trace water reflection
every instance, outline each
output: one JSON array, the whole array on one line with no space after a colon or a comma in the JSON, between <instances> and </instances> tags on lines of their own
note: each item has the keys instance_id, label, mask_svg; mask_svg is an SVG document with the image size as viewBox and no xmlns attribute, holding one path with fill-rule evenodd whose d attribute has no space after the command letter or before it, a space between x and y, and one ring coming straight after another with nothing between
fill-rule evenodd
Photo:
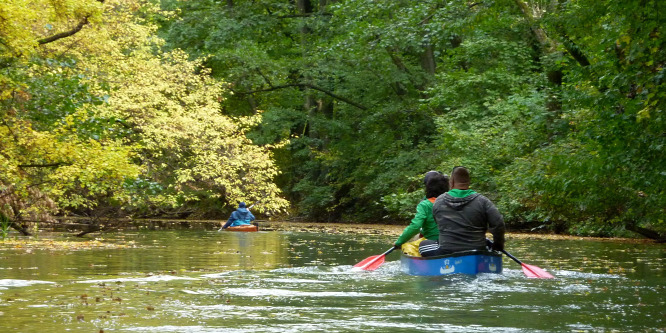
<instances>
[{"instance_id":1,"label":"water reflection","mask_svg":"<svg viewBox=\"0 0 666 333\"><path fill-rule=\"evenodd\" d=\"M433 277L408 276L402 273L397 254L389 255L385 264L373 272L352 272L352 265L369 255L382 253L391 240L386 237L367 238L362 236L267 232L243 233L192 231L161 231L105 236L109 242L134 242L135 248L59 252L35 250L28 254L20 250L3 248L0 264L0 332L62 332L259 332L411 332L415 330L468 332L659 331L665 327L663 291L665 279L663 274L664 246L581 241L513 240L509 250L521 260L547 269L557 277L553 280L526 279L519 265L505 258L503 274L458 275Z\"/></svg>"}]
</instances>

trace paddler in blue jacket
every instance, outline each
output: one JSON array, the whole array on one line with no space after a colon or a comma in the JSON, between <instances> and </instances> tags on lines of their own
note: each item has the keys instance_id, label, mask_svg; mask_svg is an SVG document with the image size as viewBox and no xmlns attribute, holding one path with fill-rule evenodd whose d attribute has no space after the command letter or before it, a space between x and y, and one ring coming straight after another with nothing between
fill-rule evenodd
<instances>
[{"instance_id":1,"label":"paddler in blue jacket","mask_svg":"<svg viewBox=\"0 0 666 333\"><path fill-rule=\"evenodd\" d=\"M238 208L233 212L228 220L221 229L225 229L231 226L248 225L255 219L254 215L246 208L246 204L244 202L240 202Z\"/></svg>"}]
</instances>

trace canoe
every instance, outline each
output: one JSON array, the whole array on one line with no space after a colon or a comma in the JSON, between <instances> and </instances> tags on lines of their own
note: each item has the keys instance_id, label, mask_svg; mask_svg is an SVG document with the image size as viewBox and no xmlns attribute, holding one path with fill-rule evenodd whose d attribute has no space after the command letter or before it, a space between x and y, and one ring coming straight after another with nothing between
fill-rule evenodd
<instances>
[{"instance_id":1,"label":"canoe","mask_svg":"<svg viewBox=\"0 0 666 333\"><path fill-rule=\"evenodd\" d=\"M501 254L493 252L473 250L453 253L448 255L429 257L416 257L404 254L401 256L401 267L403 272L410 275L428 276L458 274L466 274L475 275L479 273L502 273L502 258Z\"/></svg>"},{"instance_id":2,"label":"canoe","mask_svg":"<svg viewBox=\"0 0 666 333\"><path fill-rule=\"evenodd\" d=\"M251 224L247 225L242 225L229 227L223 230L231 231L244 232L254 232L258 231L258 229L257 225Z\"/></svg>"}]
</instances>

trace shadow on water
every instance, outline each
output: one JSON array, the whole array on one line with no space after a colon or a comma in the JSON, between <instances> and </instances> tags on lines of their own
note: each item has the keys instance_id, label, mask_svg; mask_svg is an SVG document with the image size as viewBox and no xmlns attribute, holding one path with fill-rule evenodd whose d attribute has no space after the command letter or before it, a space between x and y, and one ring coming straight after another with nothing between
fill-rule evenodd
<instances>
[{"instance_id":1,"label":"shadow on water","mask_svg":"<svg viewBox=\"0 0 666 333\"><path fill-rule=\"evenodd\" d=\"M416 330L466 332L534 332L663 331L666 326L664 315L664 246L582 241L520 240L510 241L511 252L525 262L545 268L557 277L553 280L527 279L517 264L505 258L503 274L458 275L429 277L408 276L401 271L398 254L391 254L377 271L352 271L352 265L370 255L382 253L391 240L383 236L360 236L281 232L235 233L161 231L105 236L108 242L135 244L129 248L61 252L2 248L0 270L0 331L5 332L192 332L412 332Z\"/></svg>"}]
</instances>

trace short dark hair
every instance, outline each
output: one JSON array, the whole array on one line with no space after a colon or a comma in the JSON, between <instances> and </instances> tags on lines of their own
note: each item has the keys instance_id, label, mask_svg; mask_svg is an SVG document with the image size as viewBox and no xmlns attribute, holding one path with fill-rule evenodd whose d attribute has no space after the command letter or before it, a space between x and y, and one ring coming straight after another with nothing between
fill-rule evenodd
<instances>
[{"instance_id":1,"label":"short dark hair","mask_svg":"<svg viewBox=\"0 0 666 333\"><path fill-rule=\"evenodd\" d=\"M468 169L462 166L457 166L453 168L451 176L455 183L462 184L470 184L470 174Z\"/></svg>"},{"instance_id":2,"label":"short dark hair","mask_svg":"<svg viewBox=\"0 0 666 333\"><path fill-rule=\"evenodd\" d=\"M442 194L447 192L449 189L449 177L445 175L441 174L437 174L430 177L427 182L425 187L426 191L426 197L429 198L433 197L437 197Z\"/></svg>"}]
</instances>

